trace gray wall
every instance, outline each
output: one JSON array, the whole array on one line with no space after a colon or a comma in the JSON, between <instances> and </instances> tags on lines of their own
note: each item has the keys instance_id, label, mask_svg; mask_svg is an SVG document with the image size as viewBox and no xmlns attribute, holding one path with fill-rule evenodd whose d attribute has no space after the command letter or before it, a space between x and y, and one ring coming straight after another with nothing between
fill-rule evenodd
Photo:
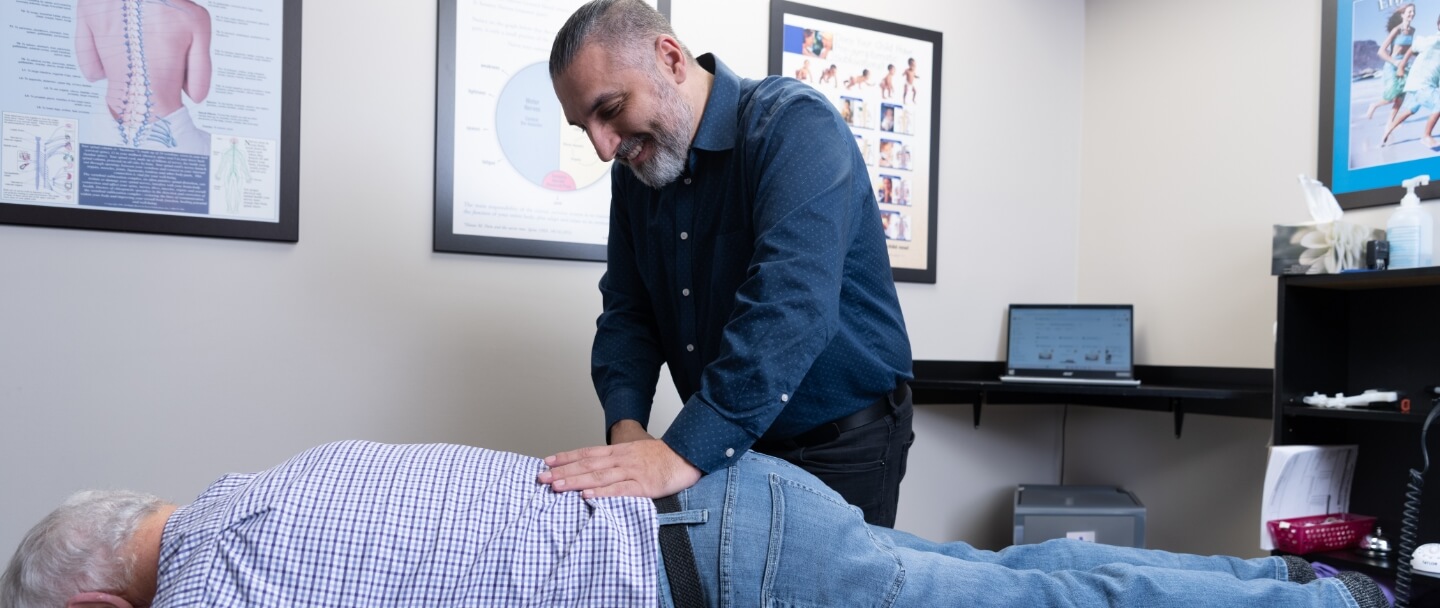
<instances>
[{"instance_id":1,"label":"gray wall","mask_svg":"<svg viewBox=\"0 0 1440 608\"><path fill-rule=\"evenodd\" d=\"M309 1L305 8L300 243L292 245L0 225L0 552L70 491L84 487L132 487L187 501L223 472L263 468L315 443L342 438L467 443L537 455L600 442L602 419L587 377L590 336L599 305L600 264L431 253L435 15L433 3ZM1270 367L1274 287L1265 267L1269 224L1300 219L1293 175L1313 171L1318 7L1304 1L1188 3L1107 0L1030 2L836 0L828 8L935 29L945 34L938 284L899 286L918 359L994 360L1000 356L1003 309L1011 301L1131 301L1137 304L1139 361L1146 364ZM1063 406L988 407L981 427L972 427L970 406L921 406L898 525L927 537L997 547L1009 543L1009 496L1016 482L1038 483L1065 482L1124 484L1151 506L1150 545L1174 550L1258 554L1254 540L1267 424L1193 415L1177 441L1164 414ZM675 0L674 23L692 49L716 52L742 75L761 76L766 66L768 1L703 2ZM660 433L679 406L672 387L661 381L654 430ZM1256 65L1255 43L1286 70L1230 69Z\"/></svg>"}]
</instances>

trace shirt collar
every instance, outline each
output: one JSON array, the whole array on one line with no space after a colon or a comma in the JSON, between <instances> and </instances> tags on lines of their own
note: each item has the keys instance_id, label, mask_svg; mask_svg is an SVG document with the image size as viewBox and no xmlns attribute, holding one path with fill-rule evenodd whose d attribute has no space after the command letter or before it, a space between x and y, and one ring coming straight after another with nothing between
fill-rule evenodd
<instances>
[{"instance_id":1,"label":"shirt collar","mask_svg":"<svg viewBox=\"0 0 1440 608\"><path fill-rule=\"evenodd\" d=\"M711 52L697 58L697 64L714 75L712 86L692 147L696 149L711 151L720 151L732 149L735 144L737 128L737 114L741 80Z\"/></svg>"}]
</instances>

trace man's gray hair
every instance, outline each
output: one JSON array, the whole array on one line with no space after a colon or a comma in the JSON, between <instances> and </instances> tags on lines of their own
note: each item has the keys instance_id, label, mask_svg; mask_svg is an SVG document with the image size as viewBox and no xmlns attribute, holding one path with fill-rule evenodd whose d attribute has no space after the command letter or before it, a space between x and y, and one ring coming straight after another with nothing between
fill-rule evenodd
<instances>
[{"instance_id":1,"label":"man's gray hair","mask_svg":"<svg viewBox=\"0 0 1440 608\"><path fill-rule=\"evenodd\" d=\"M134 556L124 549L143 519L168 503L155 496L129 491L82 491L74 494L33 528L22 541L0 579L0 608L31 608L64 606L73 594L90 591L119 592L129 587L134 575Z\"/></svg>"},{"instance_id":2,"label":"man's gray hair","mask_svg":"<svg viewBox=\"0 0 1440 608\"><path fill-rule=\"evenodd\" d=\"M675 38L673 29L668 21L659 11L643 0L592 0L577 10L567 21L557 34L552 47L549 62L549 71L552 79L558 78L571 64L585 44L595 43L611 52L623 68L640 69L653 65L653 40L662 34ZM681 43L681 48L688 57L692 57L689 50Z\"/></svg>"}]
</instances>

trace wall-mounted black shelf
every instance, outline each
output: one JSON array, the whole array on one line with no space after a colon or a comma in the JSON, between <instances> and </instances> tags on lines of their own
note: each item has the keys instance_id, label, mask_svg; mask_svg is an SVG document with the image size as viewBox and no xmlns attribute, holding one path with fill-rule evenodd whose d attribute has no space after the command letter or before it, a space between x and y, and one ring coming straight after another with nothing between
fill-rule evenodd
<instances>
[{"instance_id":1,"label":"wall-mounted black shelf","mask_svg":"<svg viewBox=\"0 0 1440 608\"><path fill-rule=\"evenodd\" d=\"M915 379L911 383L916 404L945 404L966 403L974 405L975 426L979 427L982 405L1071 404L1170 412L1174 414L1176 437L1181 435L1185 413L1269 419L1272 415L1272 370L1255 368L1136 366L1135 375L1143 384L1134 387L1097 385L999 382L998 378L1006 371L1002 362L916 360L914 364Z\"/></svg>"}]
</instances>

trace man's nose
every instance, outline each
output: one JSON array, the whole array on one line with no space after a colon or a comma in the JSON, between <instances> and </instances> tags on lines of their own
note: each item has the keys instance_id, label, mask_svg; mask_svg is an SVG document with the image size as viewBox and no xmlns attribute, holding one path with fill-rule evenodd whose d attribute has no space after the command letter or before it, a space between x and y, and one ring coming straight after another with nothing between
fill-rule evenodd
<instances>
[{"instance_id":1,"label":"man's nose","mask_svg":"<svg viewBox=\"0 0 1440 608\"><path fill-rule=\"evenodd\" d=\"M614 159L617 150L622 140L622 138L612 130L607 128L599 128L588 131L591 142L602 162L608 162Z\"/></svg>"}]
</instances>

